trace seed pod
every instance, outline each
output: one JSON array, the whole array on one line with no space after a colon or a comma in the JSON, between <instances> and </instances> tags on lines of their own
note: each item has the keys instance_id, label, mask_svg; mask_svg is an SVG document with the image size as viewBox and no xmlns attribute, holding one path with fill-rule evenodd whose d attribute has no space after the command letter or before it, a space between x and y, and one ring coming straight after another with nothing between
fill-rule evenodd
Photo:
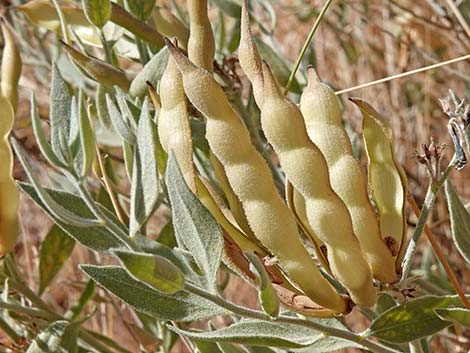
<instances>
[{"instance_id":1,"label":"seed pod","mask_svg":"<svg viewBox=\"0 0 470 353\"><path fill-rule=\"evenodd\" d=\"M191 135L188 110L186 98L183 87L182 77L173 59L170 57L165 71L160 82L160 94L161 108L158 117L158 132L163 149L168 153L172 150L179 165L184 178L189 188L196 194L196 175L193 163L193 155Z\"/></svg>"},{"instance_id":2,"label":"seed pod","mask_svg":"<svg viewBox=\"0 0 470 353\"><path fill-rule=\"evenodd\" d=\"M168 10L159 6L155 6L152 12L152 17L156 28L159 33L166 37L171 38L176 38L180 47L186 50L189 37L189 29L176 17Z\"/></svg>"},{"instance_id":3,"label":"seed pod","mask_svg":"<svg viewBox=\"0 0 470 353\"><path fill-rule=\"evenodd\" d=\"M268 248L291 277L313 301L322 306L340 312L348 311L348 301L339 295L329 282L321 275L315 263L304 247L298 235L295 220L277 192L267 163L251 143L249 133L238 114L230 104L225 94L209 72L195 65L183 55L180 51L167 41L168 46L183 76L183 83L186 94L193 105L207 117L206 136L212 151L224 166L227 178L234 192L241 202L250 227L262 244Z\"/></svg>"},{"instance_id":4,"label":"seed pod","mask_svg":"<svg viewBox=\"0 0 470 353\"><path fill-rule=\"evenodd\" d=\"M19 195L12 176L13 162L13 157L10 144L8 139L14 120L14 114L13 109L8 99L4 96L0 96L0 109L2 113L0 116L0 157L3 166L0 169L0 256L4 256L8 252L12 250L17 240L19 228L18 217Z\"/></svg>"},{"instance_id":5,"label":"seed pod","mask_svg":"<svg viewBox=\"0 0 470 353\"><path fill-rule=\"evenodd\" d=\"M241 16L241 22L240 43L238 49L238 54L240 65L242 69L252 84L254 97L258 107L262 107L263 101L263 85L264 87L262 69L261 58L251 32L247 0L243 1Z\"/></svg>"},{"instance_id":6,"label":"seed pod","mask_svg":"<svg viewBox=\"0 0 470 353\"><path fill-rule=\"evenodd\" d=\"M212 30L207 11L207 0L188 0L187 4L190 23L190 36L188 42L188 57L194 64L211 72L213 71L213 63L215 51L215 44Z\"/></svg>"},{"instance_id":7,"label":"seed pod","mask_svg":"<svg viewBox=\"0 0 470 353\"><path fill-rule=\"evenodd\" d=\"M184 93L181 74L171 57L160 83L160 98L154 90L150 89L153 102L159 112L158 119L158 131L162 147L168 154L171 150L179 165L188 187L195 193L203 204L211 213L221 226L224 232L225 244L230 248L225 250L226 260L235 257L235 264L240 264L240 254L234 254L237 248L256 253L263 257L269 254L255 242L251 241L230 222L217 201L218 197L212 187L197 174L194 167L192 157L192 144L186 98ZM277 282L283 285L288 292L299 294L295 289L278 269L274 269L270 272L275 276Z\"/></svg>"},{"instance_id":8,"label":"seed pod","mask_svg":"<svg viewBox=\"0 0 470 353\"><path fill-rule=\"evenodd\" d=\"M4 18L1 18L1 27L4 39L4 44L1 67L1 95L8 99L15 112L16 112L18 103L18 84L22 70L22 62L20 54L16 44L14 36Z\"/></svg>"},{"instance_id":9,"label":"seed pod","mask_svg":"<svg viewBox=\"0 0 470 353\"><path fill-rule=\"evenodd\" d=\"M405 204L406 200L407 186L406 175L395 156L393 142L393 134L390 126L386 120L366 102L357 98L349 99L358 106L363 115L363 132L365 144L369 162L368 169L368 179L371 192L378 210L381 236L389 244L390 248L395 249L396 261L396 268L397 272L401 273L401 261L405 247L403 245L406 229Z\"/></svg>"},{"instance_id":10,"label":"seed pod","mask_svg":"<svg viewBox=\"0 0 470 353\"><path fill-rule=\"evenodd\" d=\"M313 230L310 226L307 219L305 199L298 191L294 189L293 185L286 178L286 186L285 191L287 204L297 221L302 230L305 234L311 241L315 249L316 255L321 264L325 270L331 273L331 270L327 259L326 246L323 241L316 236Z\"/></svg>"},{"instance_id":11,"label":"seed pod","mask_svg":"<svg viewBox=\"0 0 470 353\"><path fill-rule=\"evenodd\" d=\"M74 62L78 64L91 78L99 83L109 87L117 86L126 91L128 91L130 86L131 80L126 76L125 72L107 63L97 59L86 56L72 47L61 41L61 43Z\"/></svg>"},{"instance_id":12,"label":"seed pod","mask_svg":"<svg viewBox=\"0 0 470 353\"><path fill-rule=\"evenodd\" d=\"M358 238L365 255L372 269L375 278L384 283L395 282L398 278L394 266L394 260L392 254L381 237L378 220L369 201L366 176L359 162L353 155L351 143L342 123L339 102L333 90L321 82L313 67L309 67L308 72L308 84L301 97L300 107L304 118L309 138L316 144L325 157L328 165L331 185L334 190L347 206L352 218L354 232Z\"/></svg>"},{"instance_id":13,"label":"seed pod","mask_svg":"<svg viewBox=\"0 0 470 353\"><path fill-rule=\"evenodd\" d=\"M354 302L359 305L369 307L375 304L377 296L376 291L373 285L371 269L363 254L358 241L353 231L351 217L345 205L332 189L330 184L327 164L324 157L318 148L308 138L301 112L296 105L286 98L282 93L272 73L267 64L263 63L264 93L264 102L261 111L261 124L266 137L273 147L288 178L305 199L307 219L314 232L327 246L328 258L333 275L347 288Z\"/></svg>"}]
</instances>

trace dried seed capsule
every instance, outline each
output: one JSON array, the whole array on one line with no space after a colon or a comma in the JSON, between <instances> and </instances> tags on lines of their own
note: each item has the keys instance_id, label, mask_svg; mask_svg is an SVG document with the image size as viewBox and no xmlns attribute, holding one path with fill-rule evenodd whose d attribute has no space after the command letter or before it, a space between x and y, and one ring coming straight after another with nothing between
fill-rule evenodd
<instances>
[{"instance_id":1,"label":"dried seed capsule","mask_svg":"<svg viewBox=\"0 0 470 353\"><path fill-rule=\"evenodd\" d=\"M19 228L18 217L19 195L12 176L13 162L13 157L10 144L8 139L14 120L14 114L13 109L8 99L4 96L0 96L0 110L2 113L0 117L0 159L3 165L0 169L0 256L4 255L8 252L12 250L17 240Z\"/></svg>"},{"instance_id":2,"label":"dried seed capsule","mask_svg":"<svg viewBox=\"0 0 470 353\"><path fill-rule=\"evenodd\" d=\"M95 81L109 87L117 86L126 91L128 91L130 86L131 81L127 76L124 71L120 70L109 64L100 60L86 56L72 47L61 41L64 48L74 61Z\"/></svg>"},{"instance_id":3,"label":"dried seed capsule","mask_svg":"<svg viewBox=\"0 0 470 353\"><path fill-rule=\"evenodd\" d=\"M285 270L310 298L318 304L339 312L348 311L348 301L339 295L329 282L323 277L303 245L298 235L295 220L277 192L268 166L251 142L248 130L237 113L230 104L225 94L209 72L196 66L169 42L166 42L183 76L183 83L186 94L193 105L207 117L206 137L213 152L223 165L230 185L242 204L250 227L256 236L276 257Z\"/></svg>"},{"instance_id":4,"label":"dried seed capsule","mask_svg":"<svg viewBox=\"0 0 470 353\"><path fill-rule=\"evenodd\" d=\"M22 70L22 62L20 54L16 44L14 36L5 20L2 17L1 22L1 27L4 38L4 44L1 67L1 95L8 99L14 111L16 111L18 102L18 84Z\"/></svg>"},{"instance_id":5,"label":"dried seed capsule","mask_svg":"<svg viewBox=\"0 0 470 353\"><path fill-rule=\"evenodd\" d=\"M213 63L215 51L215 44L212 30L207 11L207 0L188 0L188 10L190 22L190 36L188 42L188 57L194 64L205 69L211 73L213 70Z\"/></svg>"},{"instance_id":6,"label":"dried seed capsule","mask_svg":"<svg viewBox=\"0 0 470 353\"><path fill-rule=\"evenodd\" d=\"M302 115L298 107L283 95L267 64L263 63L264 95L264 102L261 111L261 124L266 137L273 147L288 178L305 199L307 219L314 232L327 246L328 258L333 275L347 288L354 302L359 305L369 307L375 304L377 296L376 291L373 285L371 269L364 256L358 241L353 231L351 218L346 206L333 190L330 184L327 164L324 157L320 151L310 140L307 134Z\"/></svg>"},{"instance_id":7,"label":"dried seed capsule","mask_svg":"<svg viewBox=\"0 0 470 353\"><path fill-rule=\"evenodd\" d=\"M401 261L405 247L403 245L406 229L405 204L406 200L407 184L405 172L395 157L393 142L393 134L391 128L386 120L366 102L360 99L355 98L350 100L359 107L363 115L363 132L366 149L369 161L368 170L368 177L372 195L378 210L381 236L389 245L391 249L396 248L396 268L397 272L401 273Z\"/></svg>"},{"instance_id":8,"label":"dried seed capsule","mask_svg":"<svg viewBox=\"0 0 470 353\"><path fill-rule=\"evenodd\" d=\"M301 97L300 107L304 118L309 138L316 144L325 157L328 165L331 184L333 189L347 206L352 218L354 231L360 242L361 246L372 269L375 278L386 283L395 282L398 278L394 266L394 260L392 254L381 237L378 220L369 201L366 176L359 162L353 155L351 143L342 123L339 102L333 90L321 82L312 66L308 70L308 84Z\"/></svg>"}]
</instances>

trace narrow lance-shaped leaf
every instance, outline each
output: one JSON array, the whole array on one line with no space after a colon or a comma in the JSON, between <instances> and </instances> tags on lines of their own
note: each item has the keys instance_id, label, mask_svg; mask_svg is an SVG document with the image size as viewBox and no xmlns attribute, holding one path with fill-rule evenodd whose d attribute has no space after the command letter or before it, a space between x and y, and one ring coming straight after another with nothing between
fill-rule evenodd
<instances>
[{"instance_id":1,"label":"narrow lance-shaped leaf","mask_svg":"<svg viewBox=\"0 0 470 353\"><path fill-rule=\"evenodd\" d=\"M445 189L450 217L452 236L458 250L468 263L470 263L470 215L461 201L455 192L450 182L446 180Z\"/></svg>"},{"instance_id":2,"label":"narrow lance-shaped leaf","mask_svg":"<svg viewBox=\"0 0 470 353\"><path fill-rule=\"evenodd\" d=\"M37 194L41 201L54 217L61 221L77 227L88 227L102 225L102 223L98 220L81 217L68 210L54 200L42 186L36 177L32 168L26 158L25 152L18 142L17 143L14 139L12 144L18 158L30 180Z\"/></svg>"},{"instance_id":3,"label":"narrow lance-shaped leaf","mask_svg":"<svg viewBox=\"0 0 470 353\"><path fill-rule=\"evenodd\" d=\"M172 294L184 289L184 277L180 270L173 264L164 257L157 255L142 254L123 251L115 251L116 256L120 259L126 269L134 278L147 284L165 294Z\"/></svg>"},{"instance_id":4,"label":"narrow lance-shaped leaf","mask_svg":"<svg viewBox=\"0 0 470 353\"><path fill-rule=\"evenodd\" d=\"M82 7L84 11L85 15L89 22L98 27L101 28L110 20L111 14L111 5L110 0L82 0Z\"/></svg>"},{"instance_id":5,"label":"narrow lance-shaped leaf","mask_svg":"<svg viewBox=\"0 0 470 353\"><path fill-rule=\"evenodd\" d=\"M54 63L52 70L51 92L50 97L51 102L50 107L51 137L51 141L52 149L61 162L67 165L70 161L70 153L68 145L68 141L70 125L71 107L72 98L69 92L69 87L62 77L56 65Z\"/></svg>"},{"instance_id":6,"label":"narrow lance-shaped leaf","mask_svg":"<svg viewBox=\"0 0 470 353\"><path fill-rule=\"evenodd\" d=\"M88 109L85 108L85 103L82 98L79 103L80 104L79 109L80 135L81 148L83 155L83 159L80 172L80 176L83 178L87 175L91 167L96 155L96 144L95 133L92 124L92 118L89 113Z\"/></svg>"},{"instance_id":7,"label":"narrow lance-shaped leaf","mask_svg":"<svg viewBox=\"0 0 470 353\"><path fill-rule=\"evenodd\" d=\"M185 291L180 291L170 295L166 295L132 278L124 268L115 266L103 267L86 265L81 267L91 278L115 295L138 311L158 319L165 321L189 322L206 318L224 313L224 309L221 308L209 301Z\"/></svg>"},{"instance_id":8,"label":"narrow lance-shaped leaf","mask_svg":"<svg viewBox=\"0 0 470 353\"><path fill-rule=\"evenodd\" d=\"M72 238L59 227L57 225L53 225L41 244L39 258L39 294L43 293L54 277L60 270L69 257L75 245L75 240Z\"/></svg>"},{"instance_id":9,"label":"narrow lance-shaped leaf","mask_svg":"<svg viewBox=\"0 0 470 353\"><path fill-rule=\"evenodd\" d=\"M156 87L161 78L166 67L168 62L169 55L168 48L165 46L156 54L150 60L137 75L133 80L131 84L129 92L132 96L137 97L141 97L147 94L147 81L151 83L155 87Z\"/></svg>"},{"instance_id":10,"label":"narrow lance-shaped leaf","mask_svg":"<svg viewBox=\"0 0 470 353\"><path fill-rule=\"evenodd\" d=\"M252 267L258 278L259 286L259 297L260 303L264 311L270 316L275 317L279 314L280 306L279 298L277 297L276 292L271 284L271 280L266 270L261 261L257 255L252 253L245 253L251 263Z\"/></svg>"},{"instance_id":11,"label":"narrow lance-shaped leaf","mask_svg":"<svg viewBox=\"0 0 470 353\"><path fill-rule=\"evenodd\" d=\"M181 335L197 340L216 342L226 342L253 345L267 346L289 348L298 348L308 346L312 344L324 335L314 330L300 326L290 324L260 321L256 320L249 320L239 322L218 330L206 332L195 332L182 330L168 325L169 329L176 332Z\"/></svg>"},{"instance_id":12,"label":"narrow lance-shaped leaf","mask_svg":"<svg viewBox=\"0 0 470 353\"><path fill-rule=\"evenodd\" d=\"M436 309L453 307L461 305L460 299L456 296L425 296L392 308L386 311L374 320L370 327L364 334L366 336L371 336L393 343L405 343L429 336L443 329L452 324L451 322L441 320L435 312Z\"/></svg>"},{"instance_id":13,"label":"narrow lance-shaped leaf","mask_svg":"<svg viewBox=\"0 0 470 353\"><path fill-rule=\"evenodd\" d=\"M112 248L126 248L126 245L117 236L112 233L105 227L100 224L91 227L87 227L86 232L82 226L76 226L57 218L43 202L32 184L23 183L19 183L19 187L43 210L49 215L54 222L58 225L69 235L87 247L95 251L102 252L107 251ZM55 202L59 204L70 212L71 212L90 221L94 221L94 216L82 199L76 195L61 191L45 188L45 190ZM111 213L107 216L111 218L115 217ZM114 221L117 225L121 223L115 219Z\"/></svg>"},{"instance_id":14,"label":"narrow lance-shaped leaf","mask_svg":"<svg viewBox=\"0 0 470 353\"><path fill-rule=\"evenodd\" d=\"M443 320L449 321L463 325L467 327L470 327L470 310L462 308L448 308L444 309L435 309L436 314Z\"/></svg>"},{"instance_id":15,"label":"narrow lance-shaped leaf","mask_svg":"<svg viewBox=\"0 0 470 353\"><path fill-rule=\"evenodd\" d=\"M110 118L112 122L115 129L125 142L133 146L136 142L135 130L131 128L131 127L125 118L125 113L121 113L115 104L113 100L109 94L106 94L106 102Z\"/></svg>"},{"instance_id":16,"label":"narrow lance-shaped leaf","mask_svg":"<svg viewBox=\"0 0 470 353\"><path fill-rule=\"evenodd\" d=\"M158 186L159 181L158 177L157 152L157 137L156 126L150 118L147 97L143 104L139 121L137 135L137 146L134 159L132 181L130 220L130 235L134 236L141 228L154 211L158 198Z\"/></svg>"},{"instance_id":17,"label":"narrow lance-shaped leaf","mask_svg":"<svg viewBox=\"0 0 470 353\"><path fill-rule=\"evenodd\" d=\"M130 11L134 16L140 20L146 21L149 17L155 5L156 1L157 0L126 0L126 2L128 6Z\"/></svg>"},{"instance_id":18,"label":"narrow lance-shaped leaf","mask_svg":"<svg viewBox=\"0 0 470 353\"><path fill-rule=\"evenodd\" d=\"M406 228L405 209L407 186L406 176L402 168L395 157L393 134L389 123L373 108L366 101L356 98L349 99L358 106L362 113L363 117L362 130L369 163L368 168L368 178L371 192L378 210L381 236L390 246L397 258L397 267L400 266L402 254L405 248L403 245Z\"/></svg>"},{"instance_id":19,"label":"narrow lance-shaped leaf","mask_svg":"<svg viewBox=\"0 0 470 353\"><path fill-rule=\"evenodd\" d=\"M31 108L31 115L33 131L38 145L41 152L48 162L53 165L57 167L64 167L64 164L58 159L47 140L46 136L42 127L37 106L36 100L33 93L30 100Z\"/></svg>"},{"instance_id":20,"label":"narrow lance-shaped leaf","mask_svg":"<svg viewBox=\"0 0 470 353\"><path fill-rule=\"evenodd\" d=\"M170 152L166 174L166 183L172 207L173 223L177 240L182 242L194 257L197 264L204 273L210 287L215 288L216 275L220 264L223 247L223 238L221 230L218 224L214 218L187 186L174 156Z\"/></svg>"}]
</instances>

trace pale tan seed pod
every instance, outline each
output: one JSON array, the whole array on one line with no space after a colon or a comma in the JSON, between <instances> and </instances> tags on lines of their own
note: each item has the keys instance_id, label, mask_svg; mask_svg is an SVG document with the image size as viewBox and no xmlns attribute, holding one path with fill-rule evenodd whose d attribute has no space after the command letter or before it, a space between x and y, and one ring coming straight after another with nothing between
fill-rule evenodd
<instances>
[{"instance_id":1,"label":"pale tan seed pod","mask_svg":"<svg viewBox=\"0 0 470 353\"><path fill-rule=\"evenodd\" d=\"M278 155L280 163L288 178L305 199L307 219L314 232L327 246L328 258L333 275L347 288L354 302L361 306L370 307L376 303L377 293L372 281L372 272L363 254L358 241L353 231L351 218L346 206L333 190L330 184L327 164L324 157L320 151L310 140L307 134L302 115L298 107L283 95L277 82L267 64L263 63L264 93L264 102L261 111L261 124L266 137Z\"/></svg>"},{"instance_id":2,"label":"pale tan seed pod","mask_svg":"<svg viewBox=\"0 0 470 353\"><path fill-rule=\"evenodd\" d=\"M1 20L1 27L4 39L4 44L1 67L1 83L0 87L1 95L8 99L15 112L16 112L18 103L18 84L22 70L22 61L13 33L3 18Z\"/></svg>"},{"instance_id":3,"label":"pale tan seed pod","mask_svg":"<svg viewBox=\"0 0 470 353\"><path fill-rule=\"evenodd\" d=\"M250 139L249 132L237 112L233 109L223 91L209 72L198 67L185 57L180 51L167 41L170 51L182 73L185 92L190 102L207 117L206 137L213 152L223 165L230 185L242 204L250 227L260 242L274 254L281 265L291 277L312 300L322 306L340 312L346 312L348 308L348 300L339 295L330 283L323 277L301 241L298 234L295 220L277 192L269 168L261 155L257 152Z\"/></svg>"},{"instance_id":4,"label":"pale tan seed pod","mask_svg":"<svg viewBox=\"0 0 470 353\"><path fill-rule=\"evenodd\" d=\"M348 208L352 218L354 231L359 240L366 257L372 268L374 277L385 283L395 282L398 278L394 265L394 259L391 252L381 237L379 225L376 215L369 201L366 176L360 163L353 155L351 142L342 124L340 106L337 98L332 89L322 83L314 69L311 66L308 70L308 84L301 97L301 108L309 137L318 147L325 157L329 167L331 184L334 190L344 202Z\"/></svg>"},{"instance_id":5,"label":"pale tan seed pod","mask_svg":"<svg viewBox=\"0 0 470 353\"><path fill-rule=\"evenodd\" d=\"M14 111L8 99L4 96L0 96L0 108L1 112L0 119L0 159L2 162L2 166L0 169L0 256L3 256L13 249L18 237L19 227L18 214L19 200L19 196L12 173L13 171L13 156L9 140L9 135L13 126L14 120Z\"/></svg>"},{"instance_id":6,"label":"pale tan seed pod","mask_svg":"<svg viewBox=\"0 0 470 353\"><path fill-rule=\"evenodd\" d=\"M185 180L189 188L196 194L196 175L193 162L192 153L193 155L192 146L191 132L189 124L189 117L186 97L184 92L181 74L173 59L170 57L165 71L162 76L160 83L160 94L161 108L158 117L158 132L163 149L168 153L173 151Z\"/></svg>"},{"instance_id":7,"label":"pale tan seed pod","mask_svg":"<svg viewBox=\"0 0 470 353\"><path fill-rule=\"evenodd\" d=\"M253 87L253 94L258 107L262 107L263 101L263 85L264 87L261 58L253 38L250 26L248 7L247 0L243 1L241 16L241 24L240 41L238 49L238 54L240 65Z\"/></svg>"},{"instance_id":8,"label":"pale tan seed pod","mask_svg":"<svg viewBox=\"0 0 470 353\"><path fill-rule=\"evenodd\" d=\"M208 17L207 0L188 0L187 3L190 22L190 34L188 42L188 57L194 64L211 72L213 71L213 63L215 52L215 42L210 22Z\"/></svg>"},{"instance_id":9,"label":"pale tan seed pod","mask_svg":"<svg viewBox=\"0 0 470 353\"><path fill-rule=\"evenodd\" d=\"M229 219L234 218L220 204L220 198L210 184L199 176L194 167L192 156L192 143L186 97L183 90L181 74L175 65L174 60L170 57L167 67L160 83L160 96L158 96L152 86L149 86L150 93L158 114L158 132L162 148L168 153L172 152L176 159L188 186L198 197L201 202L211 213L220 225L224 233L225 245L224 260L231 268L245 277L250 278L249 263L243 260L242 250L255 253L262 257L270 255L256 243L247 238ZM270 272L274 282L283 286L279 291L296 297L300 294L276 267L271 267ZM333 312L326 310L309 310L297 304L302 311L311 316L333 315ZM287 301L286 305L295 305ZM233 267L237 265L238 269Z\"/></svg>"}]
</instances>

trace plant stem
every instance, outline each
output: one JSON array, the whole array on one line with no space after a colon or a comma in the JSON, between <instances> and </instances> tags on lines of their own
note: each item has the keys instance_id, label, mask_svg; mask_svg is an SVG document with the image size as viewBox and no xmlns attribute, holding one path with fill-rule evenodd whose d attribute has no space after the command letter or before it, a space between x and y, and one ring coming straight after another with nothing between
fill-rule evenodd
<instances>
[{"instance_id":1,"label":"plant stem","mask_svg":"<svg viewBox=\"0 0 470 353\"><path fill-rule=\"evenodd\" d=\"M460 284L447 259L443 253L439 244L437 240L429 227L425 224L424 231L432 247L444 269L452 285L459 297L461 301L465 308L470 309L470 303L466 297L463 289ZM408 200L411 207L414 213L419 217L420 211L418 206L414 198L411 194L408 194Z\"/></svg>"},{"instance_id":2,"label":"plant stem","mask_svg":"<svg viewBox=\"0 0 470 353\"><path fill-rule=\"evenodd\" d=\"M310 321L299 318L283 315L273 318L263 312L242 307L230 302L219 296L210 293L200 288L189 283L185 283L185 289L194 294L202 297L216 304L230 312L244 317L266 321L284 323L302 326L321 332L327 336L337 337L346 340L357 343L375 353L399 353L398 351L385 346L379 343L370 340L359 334L352 332L339 329L332 327L326 326L314 321Z\"/></svg>"},{"instance_id":3,"label":"plant stem","mask_svg":"<svg viewBox=\"0 0 470 353\"><path fill-rule=\"evenodd\" d=\"M293 70L284 89L283 94L286 95L289 91L291 85L299 68L303 58L312 40L314 35L320 24L322 20L332 1L333 0L327 0L323 6L311 30L310 31L306 40L298 57Z\"/></svg>"},{"instance_id":4,"label":"plant stem","mask_svg":"<svg viewBox=\"0 0 470 353\"><path fill-rule=\"evenodd\" d=\"M100 40L103 46L104 51L105 55L105 60L108 64L112 65L112 58L111 49L107 40L106 39L104 32L102 28L100 28L99 30L98 28L99 36Z\"/></svg>"},{"instance_id":5,"label":"plant stem","mask_svg":"<svg viewBox=\"0 0 470 353\"><path fill-rule=\"evenodd\" d=\"M403 272L402 273L401 282L403 282L409 275L411 269L411 265L416 252L418 242L425 227L429 212L431 210L438 193L440 189L450 173L455 167L454 160L455 162L455 156L451 161L441 177L437 180L432 180L428 188L422 208L419 213L418 222L409 243L402 263Z\"/></svg>"}]
</instances>

